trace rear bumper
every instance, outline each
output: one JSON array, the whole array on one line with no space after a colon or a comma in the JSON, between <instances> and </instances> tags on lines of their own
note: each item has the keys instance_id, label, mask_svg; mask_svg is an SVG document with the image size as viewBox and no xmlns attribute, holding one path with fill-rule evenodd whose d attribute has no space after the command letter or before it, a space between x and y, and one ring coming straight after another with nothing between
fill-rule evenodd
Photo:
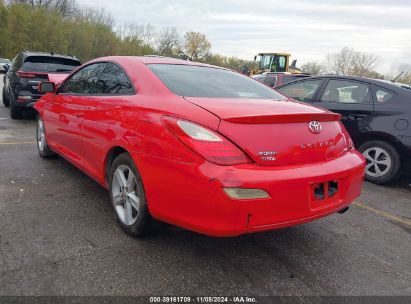
<instances>
[{"instance_id":1,"label":"rear bumper","mask_svg":"<svg viewBox=\"0 0 411 304\"><path fill-rule=\"evenodd\" d=\"M22 91L15 95L15 101L13 104L14 107L25 108L33 108L33 107L37 101L41 98L42 95L40 94L34 94Z\"/></svg>"},{"instance_id":2,"label":"rear bumper","mask_svg":"<svg viewBox=\"0 0 411 304\"><path fill-rule=\"evenodd\" d=\"M205 162L200 165L192 164L173 163L146 156L139 155L137 162L143 173L143 179L150 211L153 217L172 224L205 234L215 236L232 236L287 227L311 221L336 212L348 206L361 192L364 168L364 159L357 151L350 151L340 158L321 163L299 166L290 166L278 168L254 165L220 166ZM269 193L270 198L240 200L232 199L221 189L225 187L235 187L261 189ZM337 194L332 197L321 200L314 200L314 185L337 180L339 187Z\"/></svg>"}]
</instances>

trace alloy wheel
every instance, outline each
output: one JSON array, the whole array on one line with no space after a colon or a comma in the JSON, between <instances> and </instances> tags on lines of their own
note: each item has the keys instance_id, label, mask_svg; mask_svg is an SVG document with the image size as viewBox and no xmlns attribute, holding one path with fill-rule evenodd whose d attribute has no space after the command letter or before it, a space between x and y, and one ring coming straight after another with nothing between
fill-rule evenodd
<instances>
[{"instance_id":1,"label":"alloy wheel","mask_svg":"<svg viewBox=\"0 0 411 304\"><path fill-rule=\"evenodd\" d=\"M119 219L124 224L128 226L133 225L136 221L138 217L140 204L140 199L138 193L138 188L136 178L132 171L127 165L121 165L117 167L114 173L111 192L112 194L112 200Z\"/></svg>"},{"instance_id":2,"label":"alloy wheel","mask_svg":"<svg viewBox=\"0 0 411 304\"><path fill-rule=\"evenodd\" d=\"M385 150L379 147L370 147L363 152L363 155L366 159L366 163L365 173L372 177L382 177L390 171L392 165L392 161L389 153Z\"/></svg>"},{"instance_id":3,"label":"alloy wheel","mask_svg":"<svg viewBox=\"0 0 411 304\"><path fill-rule=\"evenodd\" d=\"M42 119L38 119L37 137L37 141L38 147L40 151L44 151L45 143L45 138L44 125Z\"/></svg>"}]
</instances>

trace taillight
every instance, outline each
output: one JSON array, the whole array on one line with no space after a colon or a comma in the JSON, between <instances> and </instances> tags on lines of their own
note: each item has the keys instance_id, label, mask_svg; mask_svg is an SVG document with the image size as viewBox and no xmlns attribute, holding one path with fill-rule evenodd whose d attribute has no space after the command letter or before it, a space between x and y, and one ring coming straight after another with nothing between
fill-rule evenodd
<instances>
[{"instance_id":1,"label":"taillight","mask_svg":"<svg viewBox=\"0 0 411 304\"><path fill-rule=\"evenodd\" d=\"M26 72L19 70L18 72L17 70L17 75L22 78L35 78L36 76L36 74L34 73Z\"/></svg>"},{"instance_id":2,"label":"taillight","mask_svg":"<svg viewBox=\"0 0 411 304\"><path fill-rule=\"evenodd\" d=\"M184 144L189 148L207 160L214 163L222 165L230 165L250 163L250 160L240 149L227 139L221 135L207 128L191 122L171 117L163 117L162 120L171 132Z\"/></svg>"},{"instance_id":3,"label":"taillight","mask_svg":"<svg viewBox=\"0 0 411 304\"><path fill-rule=\"evenodd\" d=\"M351 138L351 137L348 138L347 149L350 150L354 149L354 144Z\"/></svg>"}]
</instances>

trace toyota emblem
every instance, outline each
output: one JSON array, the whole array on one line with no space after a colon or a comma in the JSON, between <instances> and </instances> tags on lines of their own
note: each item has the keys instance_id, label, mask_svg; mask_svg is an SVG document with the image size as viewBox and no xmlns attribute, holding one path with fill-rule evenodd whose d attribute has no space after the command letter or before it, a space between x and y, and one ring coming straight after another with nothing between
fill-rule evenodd
<instances>
[{"instance_id":1,"label":"toyota emblem","mask_svg":"<svg viewBox=\"0 0 411 304\"><path fill-rule=\"evenodd\" d=\"M311 121L309 124L309 129L312 133L317 134L321 133L322 127L319 121Z\"/></svg>"}]
</instances>

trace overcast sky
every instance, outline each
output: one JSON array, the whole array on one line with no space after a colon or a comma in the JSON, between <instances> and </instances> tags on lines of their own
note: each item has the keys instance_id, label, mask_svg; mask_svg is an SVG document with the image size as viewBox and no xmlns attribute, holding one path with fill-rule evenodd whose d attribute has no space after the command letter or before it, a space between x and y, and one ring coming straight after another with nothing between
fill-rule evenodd
<instances>
[{"instance_id":1,"label":"overcast sky","mask_svg":"<svg viewBox=\"0 0 411 304\"><path fill-rule=\"evenodd\" d=\"M212 51L223 55L236 56L246 59L252 59L257 52L270 51L286 51L292 53L292 59L298 59L299 65L305 62L315 60L323 60L326 54L338 51L346 45L360 51L375 53L380 57L379 71L384 72L401 63L411 63L411 0L332 0L326 1L312 0L146 0L80 0L84 5L95 7L102 7L113 16L117 24L126 23L150 24L159 29L163 27L174 26L182 33L191 30L204 32L212 43Z\"/></svg>"}]
</instances>

